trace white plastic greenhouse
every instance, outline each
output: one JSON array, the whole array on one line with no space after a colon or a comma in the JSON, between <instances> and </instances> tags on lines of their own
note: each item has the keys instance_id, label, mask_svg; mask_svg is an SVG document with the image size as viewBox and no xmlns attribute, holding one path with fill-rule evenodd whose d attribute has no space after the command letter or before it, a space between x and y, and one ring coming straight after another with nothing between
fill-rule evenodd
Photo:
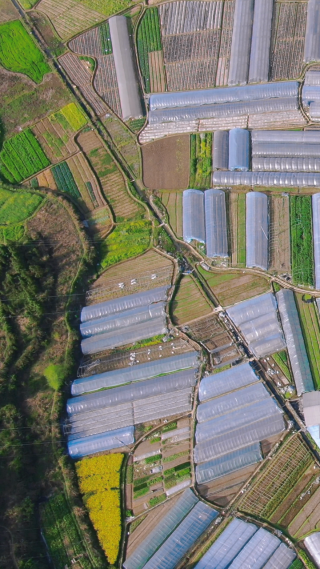
<instances>
[{"instance_id":1,"label":"white plastic greenhouse","mask_svg":"<svg viewBox=\"0 0 320 569\"><path fill-rule=\"evenodd\" d=\"M252 157L309 157L320 158L320 142L316 144L315 143L297 142L285 142L287 141L279 142L267 142L253 141L252 146Z\"/></svg>"},{"instance_id":2,"label":"white plastic greenhouse","mask_svg":"<svg viewBox=\"0 0 320 569\"><path fill-rule=\"evenodd\" d=\"M259 172L271 171L272 172L320 172L320 158L290 157L281 157L254 157L252 160L252 171Z\"/></svg>"},{"instance_id":3,"label":"white plastic greenhouse","mask_svg":"<svg viewBox=\"0 0 320 569\"><path fill-rule=\"evenodd\" d=\"M285 336L292 370L298 396L304 392L313 391L314 387L308 359L294 297L293 291L288 289L283 289L277 292L277 297L280 315Z\"/></svg>"},{"instance_id":4,"label":"white plastic greenhouse","mask_svg":"<svg viewBox=\"0 0 320 569\"><path fill-rule=\"evenodd\" d=\"M258 358L263 357L284 349L285 344L279 321L277 315L277 305L276 300L272 293L265 294L242 302L228 309L227 312L229 316L241 331L248 343L250 349Z\"/></svg>"},{"instance_id":5,"label":"white plastic greenhouse","mask_svg":"<svg viewBox=\"0 0 320 569\"><path fill-rule=\"evenodd\" d=\"M274 0L255 0L254 7L254 17L253 22L249 74L249 83L268 82L270 53L271 31L272 19Z\"/></svg>"},{"instance_id":6,"label":"white plastic greenhouse","mask_svg":"<svg viewBox=\"0 0 320 569\"><path fill-rule=\"evenodd\" d=\"M320 130L293 131L275 130L276 131L264 130L254 130L251 132L252 148L254 149L256 143L269 143L273 144L278 143L287 143L290 145L294 143L297 143L301 145L308 144L320 144Z\"/></svg>"},{"instance_id":7,"label":"white plastic greenhouse","mask_svg":"<svg viewBox=\"0 0 320 569\"><path fill-rule=\"evenodd\" d=\"M253 464L262 460L262 457L259 443L255 443L251 445L223 455L217 458L204 463L202 463L196 466L196 480L198 484L203 484L216 479Z\"/></svg>"},{"instance_id":8,"label":"white plastic greenhouse","mask_svg":"<svg viewBox=\"0 0 320 569\"><path fill-rule=\"evenodd\" d=\"M320 564L320 532L315 532L305 538L304 543L308 551L319 568Z\"/></svg>"},{"instance_id":9,"label":"white plastic greenhouse","mask_svg":"<svg viewBox=\"0 0 320 569\"><path fill-rule=\"evenodd\" d=\"M319 32L320 26L320 0L309 0L308 5L307 22L305 38L304 59L305 62L317 61L320 60L320 36Z\"/></svg>"},{"instance_id":10,"label":"white plastic greenhouse","mask_svg":"<svg viewBox=\"0 0 320 569\"><path fill-rule=\"evenodd\" d=\"M73 441L68 442L68 450L70 457L75 459L99 452L123 447L134 443L134 426L130 426L123 429L118 429L97 435L89 436Z\"/></svg>"},{"instance_id":11,"label":"white plastic greenhouse","mask_svg":"<svg viewBox=\"0 0 320 569\"><path fill-rule=\"evenodd\" d=\"M73 396L82 394L88 392L118 386L126 383L139 381L150 378L185 369L198 367L198 353L195 351L190 352L177 355L132 366L74 380L71 387L71 393Z\"/></svg>"},{"instance_id":12,"label":"white plastic greenhouse","mask_svg":"<svg viewBox=\"0 0 320 569\"><path fill-rule=\"evenodd\" d=\"M320 289L320 193L312 195L312 203L313 225L313 236L314 258L315 283L316 289Z\"/></svg>"},{"instance_id":13,"label":"white plastic greenhouse","mask_svg":"<svg viewBox=\"0 0 320 569\"><path fill-rule=\"evenodd\" d=\"M264 399L269 399L269 394L263 384L261 382L244 387L234 392L226 394L202 403L198 406L197 415L197 421L201 423L223 414L230 412L233 412L237 409L261 400Z\"/></svg>"},{"instance_id":14,"label":"white plastic greenhouse","mask_svg":"<svg viewBox=\"0 0 320 569\"><path fill-rule=\"evenodd\" d=\"M183 240L189 243L193 240L204 243L205 243L205 215L204 211L205 203L204 192L193 189L183 191Z\"/></svg>"},{"instance_id":15,"label":"white plastic greenhouse","mask_svg":"<svg viewBox=\"0 0 320 569\"><path fill-rule=\"evenodd\" d=\"M254 9L254 0L235 0L235 7L233 29L229 70L228 85L242 85L247 83L248 77L250 57L253 19Z\"/></svg>"},{"instance_id":16,"label":"white plastic greenhouse","mask_svg":"<svg viewBox=\"0 0 320 569\"><path fill-rule=\"evenodd\" d=\"M250 540L244 547L234 561L229 565L230 569L243 569L246 567L252 569L260 569L264 567L266 563L279 546L281 542L279 538L275 536L263 528L260 528L253 536Z\"/></svg>"},{"instance_id":17,"label":"white plastic greenhouse","mask_svg":"<svg viewBox=\"0 0 320 569\"><path fill-rule=\"evenodd\" d=\"M204 192L205 200L205 222L206 244L206 253L209 258L217 257L228 257L227 221L226 214L225 192L223 190L211 189Z\"/></svg>"},{"instance_id":18,"label":"white plastic greenhouse","mask_svg":"<svg viewBox=\"0 0 320 569\"><path fill-rule=\"evenodd\" d=\"M246 194L246 267L257 267L267 271L268 268L269 244L269 223L268 200L268 196L260 192L250 192Z\"/></svg>"},{"instance_id":19,"label":"white plastic greenhouse","mask_svg":"<svg viewBox=\"0 0 320 569\"><path fill-rule=\"evenodd\" d=\"M219 130L214 133L213 140L213 152L212 161L213 169L222 170L228 170L229 164L229 131L225 130Z\"/></svg>"},{"instance_id":20,"label":"white plastic greenhouse","mask_svg":"<svg viewBox=\"0 0 320 569\"><path fill-rule=\"evenodd\" d=\"M265 563L264 569L290 569L291 565L296 558L296 554L293 550L288 548L284 543L281 543L279 547L275 551L266 564Z\"/></svg>"},{"instance_id":21,"label":"white plastic greenhouse","mask_svg":"<svg viewBox=\"0 0 320 569\"><path fill-rule=\"evenodd\" d=\"M320 187L320 173L301 173L279 172L229 172L217 171L213 173L212 181L213 185L226 186L234 186L238 185L253 186L259 186L270 187L274 186L285 187Z\"/></svg>"},{"instance_id":22,"label":"white plastic greenhouse","mask_svg":"<svg viewBox=\"0 0 320 569\"><path fill-rule=\"evenodd\" d=\"M229 170L234 171L234 170L241 171L249 171L249 161L250 139L250 135L248 130L239 128L235 128L230 130L229 135Z\"/></svg>"}]
</instances>

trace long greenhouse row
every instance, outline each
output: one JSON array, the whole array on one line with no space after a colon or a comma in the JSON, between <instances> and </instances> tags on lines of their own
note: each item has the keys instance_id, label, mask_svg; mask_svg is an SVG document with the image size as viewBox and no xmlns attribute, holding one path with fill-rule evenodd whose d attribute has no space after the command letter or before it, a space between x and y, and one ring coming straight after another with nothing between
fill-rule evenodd
<instances>
[{"instance_id":1,"label":"long greenhouse row","mask_svg":"<svg viewBox=\"0 0 320 569\"><path fill-rule=\"evenodd\" d=\"M245 363L231 368L229 370L206 377L200 382L199 396L200 402L197 411L196 444L194 450L194 460L196 464L196 479L198 484L204 484L262 460L260 442L285 430L285 426L281 411L249 364Z\"/></svg>"}]
</instances>

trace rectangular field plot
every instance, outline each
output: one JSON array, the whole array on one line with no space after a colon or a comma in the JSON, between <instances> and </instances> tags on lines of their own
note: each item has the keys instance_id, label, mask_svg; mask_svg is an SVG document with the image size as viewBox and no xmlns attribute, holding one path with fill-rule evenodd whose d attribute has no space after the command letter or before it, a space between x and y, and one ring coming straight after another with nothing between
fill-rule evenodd
<instances>
[{"instance_id":1,"label":"rectangular field plot","mask_svg":"<svg viewBox=\"0 0 320 569\"><path fill-rule=\"evenodd\" d=\"M232 265L235 266L245 267L246 259L246 194L242 193L230 192L229 208L230 230L232 257L231 255Z\"/></svg>"},{"instance_id":2,"label":"rectangular field plot","mask_svg":"<svg viewBox=\"0 0 320 569\"><path fill-rule=\"evenodd\" d=\"M186 134L171 137L150 143L142 147L143 181L146 187L153 189L165 190L184 189L188 187L189 181L190 155L190 136Z\"/></svg>"},{"instance_id":3,"label":"rectangular field plot","mask_svg":"<svg viewBox=\"0 0 320 569\"><path fill-rule=\"evenodd\" d=\"M291 254L292 276L294 284L307 285L312 286L314 282L313 251L312 222L312 209L310 196L294 196L290 195L290 221L291 243Z\"/></svg>"},{"instance_id":4,"label":"rectangular field plot","mask_svg":"<svg viewBox=\"0 0 320 569\"><path fill-rule=\"evenodd\" d=\"M160 197L162 202L165 207L169 217L169 223L176 236L182 238L183 233L182 222L182 192L178 191L164 191L160 193Z\"/></svg>"},{"instance_id":5,"label":"rectangular field plot","mask_svg":"<svg viewBox=\"0 0 320 569\"><path fill-rule=\"evenodd\" d=\"M309 472L311 467L315 464L311 453L303 441L297 434L287 439L267 465L261 472L239 503L238 508L253 515L271 520L287 498L289 504L289 496L293 492L295 487L306 473Z\"/></svg>"},{"instance_id":6,"label":"rectangular field plot","mask_svg":"<svg viewBox=\"0 0 320 569\"><path fill-rule=\"evenodd\" d=\"M270 68L270 81L298 78L300 76L303 66L304 49L307 13L307 2L276 2L274 8L271 45Z\"/></svg>"},{"instance_id":7,"label":"rectangular field plot","mask_svg":"<svg viewBox=\"0 0 320 569\"><path fill-rule=\"evenodd\" d=\"M93 130L85 133L80 133L78 140L79 144L89 161L100 182L104 196L107 200L114 214L116 221L119 222L134 218L138 214L142 214L144 210L141 205L132 198L128 193L124 179L120 171L117 167L111 156L100 139Z\"/></svg>"},{"instance_id":8,"label":"rectangular field plot","mask_svg":"<svg viewBox=\"0 0 320 569\"><path fill-rule=\"evenodd\" d=\"M312 375L316 389L320 389L320 336L319 315L316 304L315 302L307 303L303 301L303 295L295 293L295 298L298 310L302 331L305 342L307 352Z\"/></svg>"},{"instance_id":9,"label":"rectangular field plot","mask_svg":"<svg viewBox=\"0 0 320 569\"><path fill-rule=\"evenodd\" d=\"M289 202L289 198L281 195L271 195L269 205L270 203L270 270L275 270L281 273L284 272L290 272L290 223Z\"/></svg>"},{"instance_id":10,"label":"rectangular field plot","mask_svg":"<svg viewBox=\"0 0 320 569\"><path fill-rule=\"evenodd\" d=\"M171 303L171 311L174 323L180 325L200 317L210 314L213 311L211 307L200 287L192 277L188 276L183 276L177 288L177 291Z\"/></svg>"},{"instance_id":11,"label":"rectangular field plot","mask_svg":"<svg viewBox=\"0 0 320 569\"><path fill-rule=\"evenodd\" d=\"M270 289L270 284L266 278L250 275L245 275L233 272L210 273L200 267L199 270L201 274L219 301L224 306L228 306L264 293Z\"/></svg>"},{"instance_id":12,"label":"rectangular field plot","mask_svg":"<svg viewBox=\"0 0 320 569\"><path fill-rule=\"evenodd\" d=\"M0 172L4 179L12 183L19 183L29 177L50 165L50 160L29 128L16 135L6 140L3 145L0 155Z\"/></svg>"},{"instance_id":13,"label":"rectangular field plot","mask_svg":"<svg viewBox=\"0 0 320 569\"><path fill-rule=\"evenodd\" d=\"M257 464L256 464L243 468L237 471L202 485L197 486L201 495L208 500L222 507L226 507L232 499L233 499L257 468Z\"/></svg>"},{"instance_id":14,"label":"rectangular field plot","mask_svg":"<svg viewBox=\"0 0 320 569\"><path fill-rule=\"evenodd\" d=\"M212 161L212 133L203 133L199 134L192 134L190 140L190 173L189 188L195 188L205 189L211 187Z\"/></svg>"},{"instance_id":15,"label":"rectangular field plot","mask_svg":"<svg viewBox=\"0 0 320 569\"><path fill-rule=\"evenodd\" d=\"M59 36L63 39L67 39L103 20L104 16L97 11L88 7L83 3L76 0L41 0L37 7L42 12L50 19Z\"/></svg>"},{"instance_id":16,"label":"rectangular field plot","mask_svg":"<svg viewBox=\"0 0 320 569\"><path fill-rule=\"evenodd\" d=\"M103 123L109 134L122 155L125 161L126 162L136 178L140 178L141 174L140 161L141 163L140 150L136 142L136 139L124 125L121 121L112 117L103 118Z\"/></svg>"}]
</instances>

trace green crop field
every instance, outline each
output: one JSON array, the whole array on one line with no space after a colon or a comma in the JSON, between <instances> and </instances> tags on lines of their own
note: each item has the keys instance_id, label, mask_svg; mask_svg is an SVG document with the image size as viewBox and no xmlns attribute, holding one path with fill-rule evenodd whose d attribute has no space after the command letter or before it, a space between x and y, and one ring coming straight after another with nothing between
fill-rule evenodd
<instances>
[{"instance_id":1,"label":"green crop field","mask_svg":"<svg viewBox=\"0 0 320 569\"><path fill-rule=\"evenodd\" d=\"M103 242L100 247L101 261L101 267L105 268L126 259L134 257L141 254L149 247L151 232L151 221L139 220L131 222L119 224L109 236Z\"/></svg>"},{"instance_id":2,"label":"green crop field","mask_svg":"<svg viewBox=\"0 0 320 569\"><path fill-rule=\"evenodd\" d=\"M51 170L54 178L58 188L61 192L65 192L71 196L75 199L82 198L78 188L73 176L67 163L63 162L51 168Z\"/></svg>"},{"instance_id":3,"label":"green crop field","mask_svg":"<svg viewBox=\"0 0 320 569\"><path fill-rule=\"evenodd\" d=\"M320 333L319 318L317 306L315 303L307 303L302 300L303 295L295 293L296 304L298 309L299 316L309 361L314 383L316 388L320 390Z\"/></svg>"},{"instance_id":4,"label":"green crop field","mask_svg":"<svg viewBox=\"0 0 320 569\"><path fill-rule=\"evenodd\" d=\"M33 214L43 201L43 198L39 195L27 192L23 192L7 190L1 187L0 188L0 225L11 225L20 223L24 221ZM12 239L19 234L21 239L21 229L16 228L12 228L8 234L8 229L5 229L6 233L2 233L2 238L5 234L8 239ZM5 228L1 228L3 232Z\"/></svg>"},{"instance_id":5,"label":"green crop field","mask_svg":"<svg viewBox=\"0 0 320 569\"><path fill-rule=\"evenodd\" d=\"M294 284L307 285L314 285L313 264L313 251L312 228L312 213L311 196L302 196L290 196L290 222L291 244L291 255L292 275Z\"/></svg>"},{"instance_id":6,"label":"green crop field","mask_svg":"<svg viewBox=\"0 0 320 569\"><path fill-rule=\"evenodd\" d=\"M284 349L283 351L273 354L272 357L285 376L291 381L292 379L290 370L288 364L288 358L287 353Z\"/></svg>"},{"instance_id":7,"label":"green crop field","mask_svg":"<svg viewBox=\"0 0 320 569\"><path fill-rule=\"evenodd\" d=\"M189 188L198 188L203 189L211 187L212 161L212 133L202 133L200 134L192 134L190 140L190 175Z\"/></svg>"},{"instance_id":8,"label":"green crop field","mask_svg":"<svg viewBox=\"0 0 320 569\"><path fill-rule=\"evenodd\" d=\"M239 194L237 204L237 229L238 227L237 236L237 264L245 267L246 261L246 194Z\"/></svg>"},{"instance_id":9,"label":"green crop field","mask_svg":"<svg viewBox=\"0 0 320 569\"><path fill-rule=\"evenodd\" d=\"M0 154L0 175L7 181L13 183L18 182L18 183L45 168L49 166L50 162L30 129L27 129L4 142L3 148Z\"/></svg>"},{"instance_id":10,"label":"green crop field","mask_svg":"<svg viewBox=\"0 0 320 569\"><path fill-rule=\"evenodd\" d=\"M59 112L54 115L55 118L67 131L69 126L73 132L77 132L80 129L87 124L87 120L84 114L80 109L75 103L71 103L65 106Z\"/></svg>"},{"instance_id":11,"label":"green crop field","mask_svg":"<svg viewBox=\"0 0 320 569\"><path fill-rule=\"evenodd\" d=\"M41 83L43 77L46 73L50 73L51 70L43 55L20 21L11 21L0 25L0 64L8 70L13 72L22 73L26 75L36 83Z\"/></svg>"},{"instance_id":12,"label":"green crop field","mask_svg":"<svg viewBox=\"0 0 320 569\"><path fill-rule=\"evenodd\" d=\"M159 15L157 7L148 9L147 9L147 10L139 25L137 37L137 45L140 67L144 82L145 92L150 93L150 79L149 56L150 52L162 50L162 46L161 37Z\"/></svg>"}]
</instances>

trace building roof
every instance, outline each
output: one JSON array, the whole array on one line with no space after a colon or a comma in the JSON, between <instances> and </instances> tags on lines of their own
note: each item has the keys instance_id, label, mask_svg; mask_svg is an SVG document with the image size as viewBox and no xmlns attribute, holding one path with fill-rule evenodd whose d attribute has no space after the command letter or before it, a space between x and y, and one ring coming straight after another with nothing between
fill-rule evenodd
<instances>
[{"instance_id":1,"label":"building roof","mask_svg":"<svg viewBox=\"0 0 320 569\"><path fill-rule=\"evenodd\" d=\"M306 426L308 427L320 424L320 391L311 391L303 394L303 407Z\"/></svg>"}]
</instances>

